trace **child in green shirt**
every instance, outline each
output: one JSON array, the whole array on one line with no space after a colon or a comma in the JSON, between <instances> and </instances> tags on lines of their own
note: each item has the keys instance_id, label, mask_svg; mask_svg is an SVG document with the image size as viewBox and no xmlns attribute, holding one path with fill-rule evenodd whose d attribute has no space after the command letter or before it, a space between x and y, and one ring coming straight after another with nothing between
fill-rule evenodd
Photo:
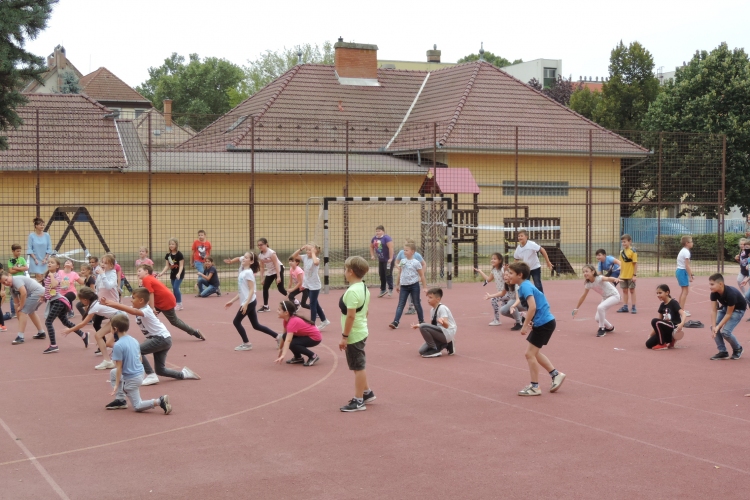
<instances>
[{"instance_id":1,"label":"child in green shirt","mask_svg":"<svg viewBox=\"0 0 750 500\"><path fill-rule=\"evenodd\" d=\"M24 257L21 255L22 249L20 244L12 244L13 257L8 262L8 272L13 276L23 276L28 269L27 263ZM14 319L16 316L14 302L11 298L11 315Z\"/></svg>"}]
</instances>

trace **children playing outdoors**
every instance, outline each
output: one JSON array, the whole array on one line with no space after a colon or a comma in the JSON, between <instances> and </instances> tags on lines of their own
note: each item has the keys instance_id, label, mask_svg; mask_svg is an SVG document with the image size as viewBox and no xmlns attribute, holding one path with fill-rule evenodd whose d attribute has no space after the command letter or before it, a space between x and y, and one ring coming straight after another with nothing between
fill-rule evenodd
<instances>
[{"instance_id":1,"label":"children playing outdoors","mask_svg":"<svg viewBox=\"0 0 750 500\"><path fill-rule=\"evenodd\" d=\"M96 278L92 274L93 271L91 265L87 264L81 264L81 273L80 278L83 282L82 283L83 287L91 288L92 292L95 288ZM79 297L79 301L76 303L76 307L80 314L82 318L86 316L85 305L81 302Z\"/></svg>"},{"instance_id":2,"label":"children playing outdoors","mask_svg":"<svg viewBox=\"0 0 750 500\"><path fill-rule=\"evenodd\" d=\"M637 254L632 247L632 240L631 236L624 233L621 237L622 248L620 254L621 269L620 272L620 283L623 293L623 299L624 305L615 312L622 313L630 312L636 315L636 295L635 291L637 276ZM629 299L632 306L629 312L628 305Z\"/></svg>"},{"instance_id":3,"label":"children playing outdoors","mask_svg":"<svg viewBox=\"0 0 750 500\"><path fill-rule=\"evenodd\" d=\"M394 319L389 326L392 330L398 328L400 319L407 300L410 295L417 313L419 324L424 323L423 312L421 305L420 290L420 281L426 290L427 285L423 267L418 260L413 257L416 251L416 246L414 242L408 242L404 244L404 258L398 261L396 265L398 284L395 289L399 296L399 301Z\"/></svg>"},{"instance_id":4,"label":"children playing outdoors","mask_svg":"<svg viewBox=\"0 0 750 500\"><path fill-rule=\"evenodd\" d=\"M281 340L281 335L262 325L258 322L256 310L257 301L256 298L256 286L255 275L260 269L259 263L255 259L256 255L252 252L248 252L241 260L241 271L238 276L238 294L225 304L225 308L229 308L232 304L238 300L240 301L240 307L235 316L233 324L240 335L242 339L243 343L234 349L237 351L248 351L252 349L252 345L249 341L246 331L242 324L242 320L248 316L252 326L255 330L263 332L277 340L277 348L280 344Z\"/></svg>"},{"instance_id":5,"label":"children playing outdoors","mask_svg":"<svg viewBox=\"0 0 750 500\"><path fill-rule=\"evenodd\" d=\"M320 263L319 255L321 250L316 244L311 242L297 250L291 257L301 259L303 265L304 275L302 287L309 291L309 295L311 319L314 323L319 316L322 322L318 327L321 331L330 324L318 300L322 286L318 272Z\"/></svg>"},{"instance_id":6,"label":"children playing outdoors","mask_svg":"<svg viewBox=\"0 0 750 500\"><path fill-rule=\"evenodd\" d=\"M148 251L147 247L143 246L139 248L139 258L135 262L135 267L136 269L142 265L148 265L153 268L154 264L152 260L148 256ZM138 287L143 287L142 283L138 282Z\"/></svg>"},{"instance_id":7,"label":"children playing outdoors","mask_svg":"<svg viewBox=\"0 0 750 500\"><path fill-rule=\"evenodd\" d=\"M78 330L86 325L96 316L109 320L106 324L100 324L99 330L96 327L95 340L99 348L100 353L106 352L106 347L112 347L115 342L115 335L112 331L111 324L111 320L118 312L118 311L99 302L99 298L92 288L83 287L79 292L79 300L85 307L81 323L61 332L66 336L72 331ZM100 364L95 366L96 370L111 369L115 367L113 362L106 357Z\"/></svg>"},{"instance_id":8,"label":"children playing outdoors","mask_svg":"<svg viewBox=\"0 0 750 500\"><path fill-rule=\"evenodd\" d=\"M518 240L518 244L514 252L514 257L515 261L523 261L528 265L531 271L531 277L536 288L543 292L541 276L541 264L538 257L538 253L541 253L546 262L547 267L551 270L554 269L545 249L533 241L529 241L527 229L520 229L517 236Z\"/></svg>"},{"instance_id":9,"label":"children playing outdoors","mask_svg":"<svg viewBox=\"0 0 750 500\"><path fill-rule=\"evenodd\" d=\"M284 277L284 268L275 251L268 246L268 242L266 238L260 238L257 243L260 252L258 258L261 265L261 277L263 284L263 307L257 312L267 312L270 310L268 305L269 291L270 287L275 281L278 290L282 295L287 296L283 281Z\"/></svg>"},{"instance_id":10,"label":"children playing outdoors","mask_svg":"<svg viewBox=\"0 0 750 500\"><path fill-rule=\"evenodd\" d=\"M735 261L739 263L740 270L737 276L737 282L739 290L745 295L745 285L750 277L750 271L748 268L748 264L750 257L750 245L745 237L739 240L739 252L735 257Z\"/></svg>"},{"instance_id":11,"label":"children playing outdoors","mask_svg":"<svg viewBox=\"0 0 750 500\"><path fill-rule=\"evenodd\" d=\"M140 344L128 334L129 326L129 318L124 314L118 314L112 320L112 330L120 337L113 350L112 357L115 361L116 367L110 373L110 380L113 390L111 394L115 396L115 400L105 406L106 410L127 409L126 395L137 413L160 406L166 415L172 410L168 394L152 400L141 400L140 387L143 380L143 374L144 368L141 362Z\"/></svg>"},{"instance_id":12,"label":"children playing outdoors","mask_svg":"<svg viewBox=\"0 0 750 500\"><path fill-rule=\"evenodd\" d=\"M613 256L608 256L605 249L598 249L595 254L598 262L597 267L598 273L606 277L619 278L621 269L621 262Z\"/></svg>"},{"instance_id":13,"label":"children playing outdoors","mask_svg":"<svg viewBox=\"0 0 750 500\"><path fill-rule=\"evenodd\" d=\"M693 246L693 241L692 237L688 235L684 235L681 239L681 243L683 247L678 254L677 259L677 264L675 273L678 283L681 288L681 292L679 300L680 307L684 310L689 290L690 284L694 278L690 265L691 259L691 254L690 250ZM690 313L685 310L685 315L689 317Z\"/></svg>"},{"instance_id":14,"label":"children playing outdoors","mask_svg":"<svg viewBox=\"0 0 750 500\"><path fill-rule=\"evenodd\" d=\"M674 346L676 341L682 339L684 335L683 327L686 315L679 302L671 297L669 287L665 284L657 285L656 294L661 303L658 310L660 316L651 320L652 331L645 344L647 348L655 350L665 350Z\"/></svg>"},{"instance_id":15,"label":"children playing outdoors","mask_svg":"<svg viewBox=\"0 0 750 500\"><path fill-rule=\"evenodd\" d=\"M551 314L549 305L544 294L529 281L530 273L529 266L524 262L515 262L509 265L510 282L519 286L518 294L521 301L527 303L528 313L524 324L521 330L521 334L528 334L527 338L528 344L525 356L529 367L531 380L530 384L518 392L518 396L540 396L541 392L538 382L538 373L540 364L548 372L553 380L549 392L556 392L564 381L566 375L556 370L548 358L541 352L541 348L548 343L556 327L555 317Z\"/></svg>"},{"instance_id":16,"label":"children playing outdoors","mask_svg":"<svg viewBox=\"0 0 750 500\"><path fill-rule=\"evenodd\" d=\"M24 333L27 322L29 318L37 329L37 334L32 338L39 339L45 339L46 335L36 311L38 305L44 294L44 287L35 280L24 275L20 276L11 276L8 272L3 272L0 279L6 288L10 288L13 299L16 302L15 306L19 321L18 331L18 335L12 342L13 345L23 344L25 342Z\"/></svg>"},{"instance_id":17,"label":"children playing outdoors","mask_svg":"<svg viewBox=\"0 0 750 500\"><path fill-rule=\"evenodd\" d=\"M303 285L304 277L304 270L300 267L301 261L299 256L295 257L289 257L289 264L290 268L289 275L290 279L288 289L288 298L296 305L309 309L309 305L307 304L309 292ZM297 300L296 296L301 293L302 301Z\"/></svg>"},{"instance_id":18,"label":"children playing outdoors","mask_svg":"<svg viewBox=\"0 0 750 500\"><path fill-rule=\"evenodd\" d=\"M53 255L48 258L48 270L43 279L44 292L42 300L47 303L45 318L45 324L51 345L42 353L46 354L59 352L59 348L56 342L55 332L53 323L56 318L65 326L69 328L76 326L68 319L68 313L73 307L68 299L64 294L66 290L63 289L62 278L59 259ZM88 347L88 334L87 334L75 328L76 333L81 337L84 343L85 347Z\"/></svg>"},{"instance_id":19,"label":"children playing outdoors","mask_svg":"<svg viewBox=\"0 0 750 500\"><path fill-rule=\"evenodd\" d=\"M419 354L424 358L429 358L440 357L444 348L451 356L455 354L455 344L454 344L457 327L455 320L447 306L441 303L443 292L441 288L436 287L427 290L427 299L428 303L431 307L430 315L432 319L430 323L413 324L412 328L419 330L425 342L419 349Z\"/></svg>"},{"instance_id":20,"label":"children playing outdoors","mask_svg":"<svg viewBox=\"0 0 750 500\"><path fill-rule=\"evenodd\" d=\"M204 273L204 269L205 259L211 255L211 243L206 238L206 232L202 229L198 231L198 238L193 242L192 249L192 261L191 266L195 268L198 273Z\"/></svg>"},{"instance_id":21,"label":"children playing outdoors","mask_svg":"<svg viewBox=\"0 0 750 500\"><path fill-rule=\"evenodd\" d=\"M747 308L747 302L738 290L725 284L723 274L717 273L709 277L710 298L712 305L711 331L719 352L709 359L714 360L730 359L735 360L740 359L743 349L739 342L733 334L733 330L740 322ZM733 350L731 357L726 350L725 339L731 346Z\"/></svg>"},{"instance_id":22,"label":"children playing outdoors","mask_svg":"<svg viewBox=\"0 0 750 500\"><path fill-rule=\"evenodd\" d=\"M410 295L407 299L408 310L403 314L409 315L413 315L417 313ZM414 252L414 257L422 266L424 270L425 267L425 262L423 256L418 252ZM394 260L393 266L395 267L396 263L401 261L404 257L404 252L403 247L399 251ZM404 239L404 244L411 243L415 243L415 240L409 238Z\"/></svg>"},{"instance_id":23,"label":"children playing outdoors","mask_svg":"<svg viewBox=\"0 0 750 500\"><path fill-rule=\"evenodd\" d=\"M378 259L378 269L380 281L380 292L378 297L384 297L387 292L390 297L393 291L393 275L394 253L394 246L392 238L385 233L384 226L380 225L375 228L375 236L371 239L370 250L370 258L373 260Z\"/></svg>"},{"instance_id":24,"label":"children playing outdoors","mask_svg":"<svg viewBox=\"0 0 750 500\"><path fill-rule=\"evenodd\" d=\"M289 300L283 300L277 310L278 316L283 322L283 330L282 341L279 347L279 355L275 362L281 363L286 355L287 351L291 351L294 356L285 363L290 364L304 364L304 366L312 366L320 360L319 356L308 348L316 346L322 341L322 336L319 330L312 321L297 314L297 306ZM303 360L303 355L308 357L307 361Z\"/></svg>"},{"instance_id":25,"label":"children playing outdoors","mask_svg":"<svg viewBox=\"0 0 750 500\"><path fill-rule=\"evenodd\" d=\"M60 271L62 279L62 289L65 296L71 305L70 311L68 313L68 317L73 317L74 313L72 309L72 306L77 296L76 284L83 285L85 280L78 275L74 270L74 266L72 261L69 259L64 261L63 269Z\"/></svg>"},{"instance_id":26,"label":"children playing outdoors","mask_svg":"<svg viewBox=\"0 0 750 500\"><path fill-rule=\"evenodd\" d=\"M184 262L184 255L178 250L179 246L179 242L176 238L172 238L168 241L169 251L165 256L165 265L163 270L156 275L157 278L166 273L168 269L170 272L170 280L176 303L175 309L179 311L183 309L180 287L185 275Z\"/></svg>"},{"instance_id":27,"label":"children playing outdoors","mask_svg":"<svg viewBox=\"0 0 750 500\"><path fill-rule=\"evenodd\" d=\"M21 254L22 249L20 244L15 243L11 245L13 257L9 259L7 268L8 272L11 276L25 276L25 274L29 268L26 260ZM11 296L10 304L11 306L11 316L16 318L15 303Z\"/></svg>"},{"instance_id":28,"label":"children playing outdoors","mask_svg":"<svg viewBox=\"0 0 750 500\"><path fill-rule=\"evenodd\" d=\"M203 269L197 273L199 279L197 284L199 293L196 297L205 298L215 293L220 297L219 287L220 283L217 270L211 257L206 257L202 265Z\"/></svg>"},{"instance_id":29,"label":"children playing outdoors","mask_svg":"<svg viewBox=\"0 0 750 500\"><path fill-rule=\"evenodd\" d=\"M206 340L201 331L187 324L177 316L176 311L177 302L175 297L166 286L153 275L153 267L143 264L136 271L139 280L143 286L150 294L148 301L149 305L157 314L162 313L169 323L179 329L203 341Z\"/></svg>"},{"instance_id":30,"label":"children playing outdoors","mask_svg":"<svg viewBox=\"0 0 750 500\"><path fill-rule=\"evenodd\" d=\"M345 279L350 285L339 301L339 307L342 313L341 322L343 333L338 349L345 351L349 370L354 371L355 387L355 394L348 404L339 409L343 412L365 411L367 403L372 402L377 398L370 388L366 373L366 360L365 347L368 336L368 329L367 320L369 309L370 294L363 282L363 278L368 273L369 267L366 260L359 256L353 256L346 259L344 264L345 270Z\"/></svg>"},{"instance_id":31,"label":"children playing outdoors","mask_svg":"<svg viewBox=\"0 0 750 500\"><path fill-rule=\"evenodd\" d=\"M603 337L608 333L614 332L615 328L606 318L606 311L620 302L620 295L616 288L619 279L610 277L603 276L598 274L595 267L587 264L583 266L584 284L584 291L578 302L577 307L571 312L574 318L586 298L588 293L592 289L602 296L602 300L597 307L596 317L599 327L596 337Z\"/></svg>"},{"instance_id":32,"label":"children playing outdoors","mask_svg":"<svg viewBox=\"0 0 750 500\"><path fill-rule=\"evenodd\" d=\"M494 294L487 294L486 299L491 299L491 303L494 315L493 319L488 326L497 326L502 324L500 320L500 301L506 294L503 266L503 257L498 251L492 254L490 262L491 266L491 272L489 277L478 268L474 268L474 271L479 273L484 278L484 285L494 281L498 293Z\"/></svg>"}]
</instances>

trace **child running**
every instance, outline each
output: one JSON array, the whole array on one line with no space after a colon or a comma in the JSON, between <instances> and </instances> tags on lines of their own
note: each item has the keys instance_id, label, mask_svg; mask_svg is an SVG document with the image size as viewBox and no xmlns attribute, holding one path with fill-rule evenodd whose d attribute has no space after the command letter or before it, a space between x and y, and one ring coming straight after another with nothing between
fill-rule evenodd
<instances>
[{"instance_id":1,"label":"child running","mask_svg":"<svg viewBox=\"0 0 750 500\"><path fill-rule=\"evenodd\" d=\"M158 405L168 415L172 409L168 394L152 400L141 400L140 387L143 380L143 373L144 367L141 362L140 346L138 342L128 334L129 326L129 318L124 314L119 314L112 319L112 329L118 335L120 340L115 344L112 355L117 367L110 372L110 381L113 388L111 395L115 395L115 400L106 405L107 410L127 409L126 395L137 413L154 408Z\"/></svg>"},{"instance_id":2,"label":"child running","mask_svg":"<svg viewBox=\"0 0 750 500\"><path fill-rule=\"evenodd\" d=\"M739 290L725 284L723 274L717 273L709 277L710 298L712 305L711 331L719 352L710 358L711 360L740 359L743 349L733 333L734 328L739 324L747 308L747 302ZM729 342L733 350L731 357L726 350L725 339Z\"/></svg>"},{"instance_id":3,"label":"child running","mask_svg":"<svg viewBox=\"0 0 750 500\"><path fill-rule=\"evenodd\" d=\"M675 273L678 283L681 288L681 292L679 300L680 307L684 310L689 290L690 284L694 278L691 268L691 254L690 250L693 246L693 236L685 235L680 239L683 247L678 254L677 259L677 264ZM685 310L685 315L689 317L690 313Z\"/></svg>"},{"instance_id":4,"label":"child running","mask_svg":"<svg viewBox=\"0 0 750 500\"><path fill-rule=\"evenodd\" d=\"M240 301L240 307L235 316L233 324L242 338L243 343L234 349L237 351L248 351L252 349L252 345L249 341L246 331L242 324L242 320L248 316L252 326L256 330L265 333L270 336L276 338L278 347L281 341L281 335L262 325L258 322L256 310L257 301L256 298L256 289L255 274L259 271L260 267L259 263L255 260L255 254L249 251L241 260L241 271L238 276L238 294L225 304L225 308L229 308L232 304L238 300Z\"/></svg>"},{"instance_id":5,"label":"child running","mask_svg":"<svg viewBox=\"0 0 750 500\"><path fill-rule=\"evenodd\" d=\"M597 307L596 317L599 327L596 337L604 337L608 333L614 332L615 328L606 318L606 311L610 308L617 305L621 300L620 295L616 288L619 279L600 275L597 273L596 268L592 265L587 264L583 266L584 284L584 291L578 302L577 307L571 312L574 318L586 298L588 293L592 289L602 296L602 300Z\"/></svg>"},{"instance_id":6,"label":"child running","mask_svg":"<svg viewBox=\"0 0 750 500\"><path fill-rule=\"evenodd\" d=\"M674 346L676 341L682 339L684 335L683 327L686 315L679 302L671 297L669 288L666 284L662 284L656 287L656 294L661 303L658 309L659 317L651 320L652 331L645 344L647 348L654 350L665 350ZM679 323L675 324L675 321L679 318Z\"/></svg>"},{"instance_id":7,"label":"child running","mask_svg":"<svg viewBox=\"0 0 750 500\"><path fill-rule=\"evenodd\" d=\"M76 326L68 319L68 312L72 309L72 305L64 293L62 286L62 279L60 271L60 264L58 258L54 256L48 256L48 270L43 279L44 293L42 301L47 302L45 325L49 336L50 344L43 352L45 354L58 352L59 348L56 342L55 332L53 323L56 318L65 326L69 328ZM75 331L83 340L85 347L88 347L88 334L76 328Z\"/></svg>"},{"instance_id":8,"label":"child running","mask_svg":"<svg viewBox=\"0 0 750 500\"><path fill-rule=\"evenodd\" d=\"M448 307L441 303L443 292L441 288L436 287L427 290L427 300L432 309L430 313L432 319L431 323L413 324L412 328L419 330L425 342L420 348L418 353L424 358L432 358L441 356L444 348L450 356L455 355L455 335L457 330L457 326L451 312Z\"/></svg>"},{"instance_id":9,"label":"child running","mask_svg":"<svg viewBox=\"0 0 750 500\"><path fill-rule=\"evenodd\" d=\"M290 279L288 289L288 296L295 304L304 308L309 309L309 305L307 304L309 292L303 285L304 277L304 271L300 266L301 260L298 255L297 257L289 257L290 275ZM297 300L296 296L301 293L302 295L302 301Z\"/></svg>"},{"instance_id":10,"label":"child running","mask_svg":"<svg viewBox=\"0 0 750 500\"><path fill-rule=\"evenodd\" d=\"M556 370L548 358L541 352L541 348L548 343L556 327L556 321L550 310L549 304L544 294L529 281L530 273L530 267L524 262L515 262L509 265L510 282L519 286L518 291L519 299L527 303L528 313L524 324L521 330L521 334L527 334L528 345L525 356L530 370L531 383L519 392L518 396L540 396L541 392L538 382L538 372L540 364L548 372L553 380L549 392L556 392L565 380L566 375Z\"/></svg>"},{"instance_id":11,"label":"child running","mask_svg":"<svg viewBox=\"0 0 750 500\"><path fill-rule=\"evenodd\" d=\"M637 253L632 246L632 237L628 234L623 234L621 238L622 248L620 255L620 283L623 293L623 299L624 305L615 312L622 313L630 312L636 315L636 295L635 291L637 276ZM631 302L632 307L629 312L628 306L629 296L633 296Z\"/></svg>"},{"instance_id":12,"label":"child running","mask_svg":"<svg viewBox=\"0 0 750 500\"><path fill-rule=\"evenodd\" d=\"M13 346L25 343L24 333L27 322L29 318L37 329L37 333L33 338L38 339L42 339L46 338L46 334L42 327L41 321L36 312L38 305L44 294L44 287L35 280L26 276L11 276L8 272L3 272L0 279L5 287L9 287L14 300L16 301L16 309L19 321L19 331L17 336L12 342Z\"/></svg>"},{"instance_id":13,"label":"child running","mask_svg":"<svg viewBox=\"0 0 750 500\"><path fill-rule=\"evenodd\" d=\"M289 300L286 300L281 302L277 310L278 316L283 322L283 327L284 331L279 349L279 356L274 362L281 363L286 355L287 351L293 352L293 357L286 362L288 364L304 364L304 366L312 366L317 363L320 359L318 355L308 348L316 346L322 341L322 336L319 330L312 321L297 314L297 306ZM303 360L303 355L308 357L307 361Z\"/></svg>"},{"instance_id":14,"label":"child running","mask_svg":"<svg viewBox=\"0 0 750 500\"><path fill-rule=\"evenodd\" d=\"M494 316L493 321L489 322L489 326L497 326L502 324L500 320L500 299L508 293L505 289L505 281L503 277L503 257L498 251L492 254L490 262L491 266L491 274L488 276L478 268L474 268L474 271L479 273L484 278L484 287L490 282L494 281L496 285L497 294L487 294L486 298L490 298Z\"/></svg>"},{"instance_id":15,"label":"child running","mask_svg":"<svg viewBox=\"0 0 750 500\"><path fill-rule=\"evenodd\" d=\"M396 268L398 272L398 285L396 285L396 292L399 293L399 301L394 319L388 328L394 329L398 328L401 316L408 297L411 296L412 301L416 310L419 324L424 323L423 312L421 305L420 288L420 282L427 288L426 280L422 264L415 258L416 246L414 242L408 242L404 244L404 258L397 261Z\"/></svg>"},{"instance_id":16,"label":"child running","mask_svg":"<svg viewBox=\"0 0 750 500\"><path fill-rule=\"evenodd\" d=\"M310 303L311 319L314 323L319 316L322 322L318 327L321 331L331 323L326 317L324 312L319 303L319 295L322 287L318 273L320 261L319 257L320 249L316 244L311 242L296 251L291 258L300 258L303 265L304 274L302 286L307 290Z\"/></svg>"},{"instance_id":17,"label":"child running","mask_svg":"<svg viewBox=\"0 0 750 500\"><path fill-rule=\"evenodd\" d=\"M270 286L275 282L278 290L282 295L287 296L283 281L284 279L284 268L275 251L268 246L268 242L266 238L260 238L257 243L260 252L258 258L262 266L261 271L261 278L263 281L263 307L257 312L267 312L270 310L268 305L269 291Z\"/></svg>"}]
</instances>

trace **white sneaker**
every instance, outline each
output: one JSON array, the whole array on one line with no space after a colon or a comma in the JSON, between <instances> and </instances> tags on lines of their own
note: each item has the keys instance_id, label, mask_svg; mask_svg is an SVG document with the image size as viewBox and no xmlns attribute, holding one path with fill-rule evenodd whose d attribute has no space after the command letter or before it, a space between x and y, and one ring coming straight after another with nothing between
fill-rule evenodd
<instances>
[{"instance_id":1,"label":"white sneaker","mask_svg":"<svg viewBox=\"0 0 750 500\"><path fill-rule=\"evenodd\" d=\"M295 306L299 307L300 305L300 303L298 299L294 299L294 302Z\"/></svg>"},{"instance_id":2,"label":"white sneaker","mask_svg":"<svg viewBox=\"0 0 750 500\"><path fill-rule=\"evenodd\" d=\"M95 366L95 369L100 370L111 369L115 368L115 364L110 360L103 360L101 363Z\"/></svg>"},{"instance_id":3,"label":"white sneaker","mask_svg":"<svg viewBox=\"0 0 750 500\"><path fill-rule=\"evenodd\" d=\"M236 351L248 351L252 349L252 344L250 343L244 343L233 349Z\"/></svg>"},{"instance_id":4,"label":"white sneaker","mask_svg":"<svg viewBox=\"0 0 750 500\"><path fill-rule=\"evenodd\" d=\"M490 325L488 326L498 326L502 324L499 320L494 320L488 324Z\"/></svg>"},{"instance_id":5,"label":"white sneaker","mask_svg":"<svg viewBox=\"0 0 750 500\"><path fill-rule=\"evenodd\" d=\"M183 310L183 306L182 303L178 303L176 306L175 310L179 311Z\"/></svg>"},{"instance_id":6,"label":"white sneaker","mask_svg":"<svg viewBox=\"0 0 750 500\"><path fill-rule=\"evenodd\" d=\"M146 386L158 384L159 382L158 376L154 373L147 375L142 382L141 386Z\"/></svg>"},{"instance_id":7,"label":"white sneaker","mask_svg":"<svg viewBox=\"0 0 750 500\"><path fill-rule=\"evenodd\" d=\"M690 317L691 315L692 314L688 311L685 311L685 315L686 317Z\"/></svg>"},{"instance_id":8,"label":"white sneaker","mask_svg":"<svg viewBox=\"0 0 750 500\"><path fill-rule=\"evenodd\" d=\"M557 376L556 376L552 379L552 383L550 388L550 392L556 392L562 384L564 381L566 376L563 372L558 372Z\"/></svg>"},{"instance_id":9,"label":"white sneaker","mask_svg":"<svg viewBox=\"0 0 750 500\"><path fill-rule=\"evenodd\" d=\"M199 380L201 379L200 376L187 367L184 367L181 372L183 375L184 379L188 379Z\"/></svg>"},{"instance_id":10,"label":"white sneaker","mask_svg":"<svg viewBox=\"0 0 750 500\"><path fill-rule=\"evenodd\" d=\"M329 325L330 325L330 321L328 320L324 320L318 327L319 331L321 331Z\"/></svg>"}]
</instances>

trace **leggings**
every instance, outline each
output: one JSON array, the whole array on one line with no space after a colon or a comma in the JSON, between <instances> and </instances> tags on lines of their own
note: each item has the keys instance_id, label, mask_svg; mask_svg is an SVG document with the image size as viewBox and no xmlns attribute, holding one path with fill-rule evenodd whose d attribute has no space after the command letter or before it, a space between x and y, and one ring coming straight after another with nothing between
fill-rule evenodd
<instances>
[{"instance_id":1,"label":"leggings","mask_svg":"<svg viewBox=\"0 0 750 500\"><path fill-rule=\"evenodd\" d=\"M265 275L263 283L263 296L264 306L268 305L269 289L276 279L278 275L274 274L275 275ZM280 279L277 285L277 288L280 293L285 296L287 295L284 285L284 266L280 266L280 271L278 276Z\"/></svg>"},{"instance_id":2,"label":"leggings","mask_svg":"<svg viewBox=\"0 0 750 500\"><path fill-rule=\"evenodd\" d=\"M673 339L672 335L675 327L673 323L654 318L651 322L653 330L656 334L649 337L645 345L650 349L657 345L672 343Z\"/></svg>"},{"instance_id":3,"label":"leggings","mask_svg":"<svg viewBox=\"0 0 750 500\"><path fill-rule=\"evenodd\" d=\"M597 306L596 319L598 322L600 328L611 328L612 326L610 322L606 318L606 310L620 303L621 300L619 294L616 296L611 296L607 298L602 300L600 304Z\"/></svg>"},{"instance_id":4,"label":"leggings","mask_svg":"<svg viewBox=\"0 0 750 500\"><path fill-rule=\"evenodd\" d=\"M318 340L313 340L308 336L294 336L290 343L289 349L293 354L295 358L299 358L303 355L307 356L310 360L316 354L307 348L317 346L321 342Z\"/></svg>"},{"instance_id":5,"label":"leggings","mask_svg":"<svg viewBox=\"0 0 750 500\"><path fill-rule=\"evenodd\" d=\"M308 302L309 294L309 290L305 289L301 290L298 289L289 293L288 298L293 302L295 298L300 292L302 295L302 299L300 303L301 308L310 309Z\"/></svg>"},{"instance_id":6,"label":"leggings","mask_svg":"<svg viewBox=\"0 0 750 500\"><path fill-rule=\"evenodd\" d=\"M68 308L66 306L61 300L54 300L50 302L50 307L49 312L45 320L45 324L50 340L50 345L56 345L55 331L54 330L53 323L55 319L59 319L63 325L69 328L71 328L76 325L70 321L67 317ZM84 336L82 331L75 332L80 336Z\"/></svg>"},{"instance_id":7,"label":"leggings","mask_svg":"<svg viewBox=\"0 0 750 500\"><path fill-rule=\"evenodd\" d=\"M173 291L173 293L176 299L177 304L182 304L180 287L183 280L184 279L171 279L171 283Z\"/></svg>"},{"instance_id":8,"label":"leggings","mask_svg":"<svg viewBox=\"0 0 750 500\"><path fill-rule=\"evenodd\" d=\"M245 314L242 313L242 307L239 308L233 322L234 325L241 337L244 343L248 343L249 341L246 331L242 324L241 325L243 318L248 317L253 328L275 338L279 335L268 327L262 325L258 322L256 308L257 300L253 300L248 306Z\"/></svg>"},{"instance_id":9,"label":"leggings","mask_svg":"<svg viewBox=\"0 0 750 500\"><path fill-rule=\"evenodd\" d=\"M326 321L326 317L323 310L318 301L320 290L309 290L310 307L309 308L311 312L311 319L314 323L318 317L320 317L321 321Z\"/></svg>"}]
</instances>

